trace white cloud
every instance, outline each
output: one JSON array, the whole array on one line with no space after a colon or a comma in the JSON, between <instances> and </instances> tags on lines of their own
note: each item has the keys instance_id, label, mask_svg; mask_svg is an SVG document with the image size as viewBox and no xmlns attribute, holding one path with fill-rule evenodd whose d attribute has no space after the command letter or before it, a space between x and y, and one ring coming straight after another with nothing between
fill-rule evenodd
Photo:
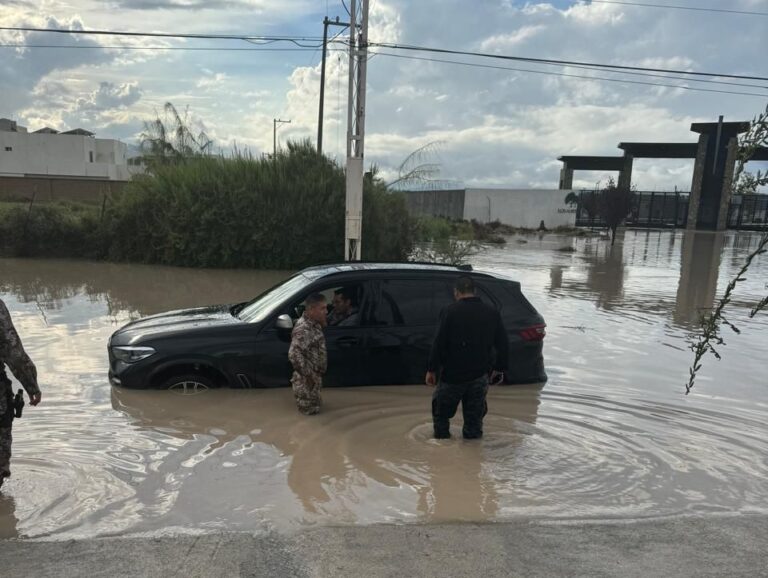
<instances>
[{"instance_id":1,"label":"white cloud","mask_svg":"<svg viewBox=\"0 0 768 578\"><path fill-rule=\"evenodd\" d=\"M134 104L141 98L142 92L137 82L127 82L119 85L109 82L101 82L98 88L86 97L77 98L75 111L87 111L94 110L101 111L118 108L124 108Z\"/></svg>"},{"instance_id":2,"label":"white cloud","mask_svg":"<svg viewBox=\"0 0 768 578\"><path fill-rule=\"evenodd\" d=\"M223 88L223 84L230 78L226 73L214 73L208 70L204 70L208 75L197 80L196 85L198 88L207 89L219 89Z\"/></svg>"},{"instance_id":3,"label":"white cloud","mask_svg":"<svg viewBox=\"0 0 768 578\"><path fill-rule=\"evenodd\" d=\"M750 118L765 106L765 100L597 80L603 76L653 83L678 81L540 64L471 59L475 62L519 70L484 69L378 55L369 60L366 158L388 174L413 150L436 139L444 142L441 155L446 178L474 184L513 186L556 185L559 167L556 157L565 154L619 154L618 141L696 141L688 126L693 121L714 121L721 113L731 120ZM47 124L59 128L83 126L106 136L130 137L169 100L183 110L186 105L223 147L236 142L256 153L272 150L272 118L292 119L278 131L279 140L316 137L320 70L319 51L297 52L156 51L103 49L6 49L0 62L0 116L13 116L35 128ZM380 0L371 3L370 40L528 55L536 57L689 70L699 69L758 74L764 39L764 24L761 20L587 3L479 2L443 0L439 3ZM3 7L0 24L15 25L169 31L320 35L327 5L315 0L241 0L220 9L218 0L111 0L123 6L118 16L94 0L46 0L39 6L19 3ZM324 150L343 160L346 134L347 54L330 51L326 84ZM161 39L134 39L0 34L0 41L89 46L257 47L240 43ZM640 188L690 187L689 162L639 163L635 172ZM328 2L328 16L346 17L341 1ZM398 51L398 55L457 60L446 55ZM734 0L734 9L750 9L750 0ZM594 80L554 76L553 72L590 77ZM685 82L692 86L730 89L724 86ZM584 183L600 176L583 174Z\"/></svg>"},{"instance_id":4,"label":"white cloud","mask_svg":"<svg viewBox=\"0 0 768 578\"><path fill-rule=\"evenodd\" d=\"M480 46L483 51L501 52L504 50L512 48L524 43L529 39L541 33L546 28L542 25L532 25L522 27L509 34L501 34L492 36L484 40Z\"/></svg>"},{"instance_id":5,"label":"white cloud","mask_svg":"<svg viewBox=\"0 0 768 578\"><path fill-rule=\"evenodd\" d=\"M400 41L402 28L400 14L398 10L393 6L383 1L376 0L373 4L370 15L369 22L369 42L396 43Z\"/></svg>"},{"instance_id":6,"label":"white cloud","mask_svg":"<svg viewBox=\"0 0 768 578\"><path fill-rule=\"evenodd\" d=\"M610 25L615 26L620 24L626 19L622 5L586 3L582 1L566 9L563 14L566 18L570 19L579 24L592 27L603 25Z\"/></svg>"}]
</instances>

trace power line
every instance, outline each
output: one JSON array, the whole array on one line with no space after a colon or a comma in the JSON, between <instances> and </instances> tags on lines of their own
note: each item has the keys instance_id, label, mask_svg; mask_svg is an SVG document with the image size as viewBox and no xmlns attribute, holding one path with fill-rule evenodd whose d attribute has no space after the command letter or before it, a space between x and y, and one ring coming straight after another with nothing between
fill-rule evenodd
<instances>
[{"instance_id":1,"label":"power line","mask_svg":"<svg viewBox=\"0 0 768 578\"><path fill-rule=\"evenodd\" d=\"M307 52L316 51L316 49L311 47L279 48L254 48L232 47L182 47L160 46L128 46L114 45L110 46L104 45L60 45L0 44L0 48L23 48L46 49L104 49L127 50L150 50L173 51L221 51L244 52ZM334 48L330 48L327 50L346 52L346 49Z\"/></svg>"},{"instance_id":2,"label":"power line","mask_svg":"<svg viewBox=\"0 0 768 578\"><path fill-rule=\"evenodd\" d=\"M420 46L372 42L368 45L397 50L418 51L488 58L562 66L586 67L600 69L652 72L690 76L730 78L732 79L768 81L768 77L752 76L705 72L618 65L526 57L497 54L426 47ZM302 45L302 41L322 41L322 38L306 36L273 36L165 33L108 31L102 30L70 30L21 27L0 27L0 30L85 35L102 35L142 37L185 38L224 40L241 40L253 43L268 44L276 42L291 42L302 48L317 49L317 45ZM612 2L615 0L593 0L603 2Z\"/></svg>"},{"instance_id":3,"label":"power line","mask_svg":"<svg viewBox=\"0 0 768 578\"><path fill-rule=\"evenodd\" d=\"M768 81L768 77L737 75L730 74L655 68L594 63L579 61L572 61L526 57L467 51L385 43L370 42L369 45L378 47L398 50L427 52L498 59L563 66L586 66L598 69L609 69L664 73L682 75L729 78L735 79Z\"/></svg>"},{"instance_id":4,"label":"power line","mask_svg":"<svg viewBox=\"0 0 768 578\"><path fill-rule=\"evenodd\" d=\"M332 43L336 43L337 38L343 34L349 26L345 26L336 34L332 38L327 41L327 45ZM322 42L318 47L314 49L314 52L310 61L310 67L313 67L314 59L317 53L322 47ZM331 49L326 46L326 50L343 50L341 49ZM345 51L347 49L342 49Z\"/></svg>"},{"instance_id":5,"label":"power line","mask_svg":"<svg viewBox=\"0 0 768 578\"><path fill-rule=\"evenodd\" d=\"M613 0L591 0L591 4L607 4L631 6L657 8L705 12L758 16L768 16L768 12L762 12L746 11L727 9L709 8L688 6L659 4Z\"/></svg>"},{"instance_id":6,"label":"power line","mask_svg":"<svg viewBox=\"0 0 768 578\"><path fill-rule=\"evenodd\" d=\"M649 86L673 88L693 91L756 97L764 98L768 97L768 94L762 94L747 92L729 91L714 89L710 89L673 84L658 83L634 80L603 77L598 77L557 72L479 64L459 61L398 54L376 51L378 55L404 59L445 63L480 68L502 70L536 74L556 76L572 78L595 81L605 81Z\"/></svg>"},{"instance_id":7,"label":"power line","mask_svg":"<svg viewBox=\"0 0 768 578\"><path fill-rule=\"evenodd\" d=\"M1 31L33 32L67 34L82 35L96 35L142 37L183 38L205 39L259 41L275 42L280 41L322 41L321 37L301 36L278 36L211 34L167 33L90 30L48 29L42 28L20 27L0 27Z\"/></svg>"},{"instance_id":8,"label":"power line","mask_svg":"<svg viewBox=\"0 0 768 578\"><path fill-rule=\"evenodd\" d=\"M733 82L714 80L695 78L686 78L677 76L653 73L636 72L619 70L606 70L610 72L617 74L656 78L708 84L712 84L750 88L756 88L768 90L768 85L747 83ZM593 71L600 70L589 66L570 65L567 67L577 69Z\"/></svg>"}]
</instances>

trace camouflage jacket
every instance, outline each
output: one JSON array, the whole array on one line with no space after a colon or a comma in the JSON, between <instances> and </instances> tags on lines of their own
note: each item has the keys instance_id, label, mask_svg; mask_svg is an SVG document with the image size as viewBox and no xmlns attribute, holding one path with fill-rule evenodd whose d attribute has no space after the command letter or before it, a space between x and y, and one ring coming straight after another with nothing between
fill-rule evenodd
<instances>
[{"instance_id":1,"label":"camouflage jacket","mask_svg":"<svg viewBox=\"0 0 768 578\"><path fill-rule=\"evenodd\" d=\"M0 299L0 388L3 388L2 382L8 383L4 371L4 364L9 368L30 396L41 393L37 382L37 372L35 366L24 350L21 340L13 324L8 310L4 302Z\"/></svg>"},{"instance_id":2,"label":"camouflage jacket","mask_svg":"<svg viewBox=\"0 0 768 578\"><path fill-rule=\"evenodd\" d=\"M292 338L288 356L295 372L301 375L312 375L325 374L327 367L327 354L324 334L320 324L304 316L297 321L292 332Z\"/></svg>"}]
</instances>

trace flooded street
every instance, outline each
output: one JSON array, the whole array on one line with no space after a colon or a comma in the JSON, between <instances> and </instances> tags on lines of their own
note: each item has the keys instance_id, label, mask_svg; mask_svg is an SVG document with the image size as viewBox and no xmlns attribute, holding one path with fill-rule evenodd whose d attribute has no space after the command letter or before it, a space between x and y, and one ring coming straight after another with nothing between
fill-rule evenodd
<instances>
[{"instance_id":1,"label":"flooded street","mask_svg":"<svg viewBox=\"0 0 768 578\"><path fill-rule=\"evenodd\" d=\"M217 390L187 397L173 392L112 389L107 380L107 339L116 328L137 317L171 309L247 300L285 278L289 272L217 271L51 260L0 259L0 292L39 371L44 402L15 423L13 473L0 496L0 536L61 538L229 530L290 530L301 526L456 521L494 521L528 517L554 519L637 518L691 514L768 512L768 354L768 313L747 321L749 309L768 291L768 256L762 255L737 291L728 318L742 330L739 336L727 330L722 362L707 356L692 394L683 395L692 356L687 341L702 309L709 306L757 243L757 234L626 231L611 250L608 241L552 235L519 237L473 258L477 267L500 269L522 282L523 292L548 322L544 353L549 380L545 385L499 387L491 389L485 439L479 442L431 440L430 389L423 386L326 389L324 413L308 419L297 414L290 390Z\"/></svg>"}]
</instances>

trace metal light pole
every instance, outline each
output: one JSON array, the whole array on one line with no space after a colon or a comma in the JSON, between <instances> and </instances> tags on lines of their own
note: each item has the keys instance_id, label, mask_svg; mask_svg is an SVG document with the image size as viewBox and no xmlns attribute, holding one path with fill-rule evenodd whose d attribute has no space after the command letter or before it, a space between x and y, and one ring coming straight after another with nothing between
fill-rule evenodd
<instances>
[{"instance_id":1,"label":"metal light pole","mask_svg":"<svg viewBox=\"0 0 768 578\"><path fill-rule=\"evenodd\" d=\"M273 159L276 155L277 147L277 141L276 137L277 125L279 123L290 124L292 120L273 119Z\"/></svg>"},{"instance_id":2,"label":"metal light pole","mask_svg":"<svg viewBox=\"0 0 768 578\"><path fill-rule=\"evenodd\" d=\"M362 0L362 12L360 22L358 25L357 0L350 0L350 43L347 147L346 182L345 261L359 261L361 257L363 183L366 81L368 22L369 0Z\"/></svg>"}]
</instances>

